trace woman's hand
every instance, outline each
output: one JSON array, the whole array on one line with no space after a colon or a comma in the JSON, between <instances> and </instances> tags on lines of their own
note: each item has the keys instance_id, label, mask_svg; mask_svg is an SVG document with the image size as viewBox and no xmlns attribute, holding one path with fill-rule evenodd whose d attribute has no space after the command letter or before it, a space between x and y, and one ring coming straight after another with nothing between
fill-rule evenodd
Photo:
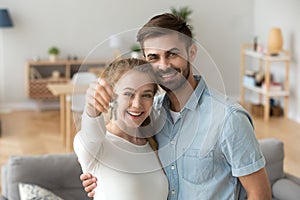
<instances>
[{"instance_id":1,"label":"woman's hand","mask_svg":"<svg viewBox=\"0 0 300 200\"><path fill-rule=\"evenodd\" d=\"M86 94L86 110L87 114L91 117L95 117L99 116L102 112L107 114L109 107L109 103L111 100L114 94L112 86L105 80L100 78L97 81L90 84Z\"/></svg>"}]
</instances>

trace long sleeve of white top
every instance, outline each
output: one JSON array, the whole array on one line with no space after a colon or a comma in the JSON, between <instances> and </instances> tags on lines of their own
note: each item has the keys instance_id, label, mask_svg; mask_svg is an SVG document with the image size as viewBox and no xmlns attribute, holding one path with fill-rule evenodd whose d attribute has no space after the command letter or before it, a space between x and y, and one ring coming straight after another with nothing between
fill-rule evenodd
<instances>
[{"instance_id":1,"label":"long sleeve of white top","mask_svg":"<svg viewBox=\"0 0 300 200\"><path fill-rule=\"evenodd\" d=\"M93 166L97 159L97 155L99 151L100 151L102 147L102 143L105 137L106 130L103 115L94 118L90 117L84 112L82 116L81 129L76 135L74 139L73 147L76 154L81 165L83 172L91 172Z\"/></svg>"}]
</instances>

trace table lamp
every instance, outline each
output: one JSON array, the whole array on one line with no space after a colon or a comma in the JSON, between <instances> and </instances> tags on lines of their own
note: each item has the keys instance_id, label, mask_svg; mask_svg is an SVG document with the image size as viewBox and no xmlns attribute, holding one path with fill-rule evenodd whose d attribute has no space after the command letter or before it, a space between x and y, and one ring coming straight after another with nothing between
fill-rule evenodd
<instances>
[{"instance_id":1,"label":"table lamp","mask_svg":"<svg viewBox=\"0 0 300 200\"><path fill-rule=\"evenodd\" d=\"M120 36L118 35L113 35L109 37L109 44L110 48L114 49L113 50L115 60L116 59L118 59L122 57L121 54L120 50L119 49L121 45L122 42Z\"/></svg>"},{"instance_id":2,"label":"table lamp","mask_svg":"<svg viewBox=\"0 0 300 200\"><path fill-rule=\"evenodd\" d=\"M13 27L13 24L8 11L7 9L0 9L0 26L1 28L6 27Z\"/></svg>"}]
</instances>

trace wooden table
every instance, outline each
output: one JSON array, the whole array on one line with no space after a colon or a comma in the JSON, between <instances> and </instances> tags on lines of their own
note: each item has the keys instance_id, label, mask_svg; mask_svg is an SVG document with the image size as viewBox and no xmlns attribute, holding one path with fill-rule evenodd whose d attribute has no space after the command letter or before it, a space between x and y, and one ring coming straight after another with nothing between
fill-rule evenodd
<instances>
[{"instance_id":1,"label":"wooden table","mask_svg":"<svg viewBox=\"0 0 300 200\"><path fill-rule=\"evenodd\" d=\"M74 94L81 94L85 93L88 87L88 85L75 85L71 83L67 83L65 84L48 84L47 87L52 93L53 95L58 96L59 96L60 102L60 131L63 143L66 147L67 152L68 151L72 151L72 145L73 139L71 131L72 122L71 111L71 95Z\"/></svg>"}]
</instances>

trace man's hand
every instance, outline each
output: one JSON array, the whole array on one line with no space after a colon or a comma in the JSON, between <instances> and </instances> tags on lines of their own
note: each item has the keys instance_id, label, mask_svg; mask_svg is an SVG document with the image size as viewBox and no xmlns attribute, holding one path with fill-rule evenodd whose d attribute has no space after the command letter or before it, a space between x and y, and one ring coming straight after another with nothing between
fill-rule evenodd
<instances>
[{"instance_id":1,"label":"man's hand","mask_svg":"<svg viewBox=\"0 0 300 200\"><path fill-rule=\"evenodd\" d=\"M90 84L86 94L86 110L87 114L91 117L95 117L99 116L102 112L107 114L109 107L109 103L111 100L114 94L113 92L113 88L110 86L108 82L103 79L99 78L97 82L94 82Z\"/></svg>"},{"instance_id":2,"label":"man's hand","mask_svg":"<svg viewBox=\"0 0 300 200\"><path fill-rule=\"evenodd\" d=\"M85 173L80 175L80 179L82 182L83 187L84 187L86 192L88 193L88 197L94 197L95 193L94 189L97 187L97 178L93 176L94 175L87 173Z\"/></svg>"}]
</instances>

